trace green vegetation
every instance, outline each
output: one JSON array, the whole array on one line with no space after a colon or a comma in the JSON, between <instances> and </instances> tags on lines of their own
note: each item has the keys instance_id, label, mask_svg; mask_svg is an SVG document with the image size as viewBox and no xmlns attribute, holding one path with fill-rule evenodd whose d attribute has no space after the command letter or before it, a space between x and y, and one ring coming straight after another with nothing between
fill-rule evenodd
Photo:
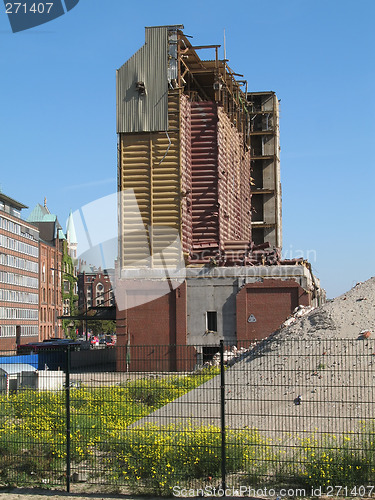
<instances>
[{"instance_id":1,"label":"green vegetation","mask_svg":"<svg viewBox=\"0 0 375 500\"><path fill-rule=\"evenodd\" d=\"M139 420L217 375L218 368L208 368L196 373L130 380L122 385L70 388L70 447L72 470L80 466L89 473L88 481L127 487L129 492L140 492L169 495L174 485L219 485L221 475L221 428L211 424L194 426L194 422L187 420L178 424L160 425ZM297 444L285 446L283 442L264 436L256 429L226 429L226 465L228 485L247 485L276 484L290 480L302 487L317 486L370 484L375 472L374 423L367 423L358 434L347 434L339 436L305 435ZM0 483L7 485L33 484L46 487L65 484L66 446L66 391L59 392L26 390L8 396L0 395Z\"/></svg>"},{"instance_id":2,"label":"green vegetation","mask_svg":"<svg viewBox=\"0 0 375 500\"><path fill-rule=\"evenodd\" d=\"M61 285L63 305L67 299L69 302L69 307L70 315L74 315L77 314L77 306L78 296L74 292L77 279L74 275L74 264L72 259L68 253L67 242L63 240L62 242L63 246L62 263L62 280ZM74 339L76 338L76 329L78 326L78 322L68 319L63 319L62 324L65 334L65 336Z\"/></svg>"},{"instance_id":3,"label":"green vegetation","mask_svg":"<svg viewBox=\"0 0 375 500\"><path fill-rule=\"evenodd\" d=\"M343 485L349 488L353 486L371 484L375 471L374 423L363 426L361 434L347 433L339 437L335 435L309 436L301 440L295 459L299 464L298 473L301 483L307 486L320 485L324 487L339 485Z\"/></svg>"},{"instance_id":4,"label":"green vegetation","mask_svg":"<svg viewBox=\"0 0 375 500\"><path fill-rule=\"evenodd\" d=\"M211 425L195 427L189 422L185 424L162 426L147 424L122 431L115 431L107 442L105 448L108 453L106 460L109 479L111 483L127 484L132 491L151 493L161 495L170 495L174 485L187 484L195 480L205 483L217 484L220 480L221 474L221 431L219 427ZM268 446L257 431L247 429L237 431L227 430L227 438L226 469L228 473L234 473L240 471L246 471L253 476L265 472L261 458Z\"/></svg>"},{"instance_id":5,"label":"green vegetation","mask_svg":"<svg viewBox=\"0 0 375 500\"><path fill-rule=\"evenodd\" d=\"M88 318L87 325L88 329L93 335L108 334L112 334L116 332L116 322L112 320L98 320L92 321ZM90 317L90 314L95 314L95 311L88 311L88 317ZM82 314L85 314L85 311L81 311Z\"/></svg>"}]
</instances>

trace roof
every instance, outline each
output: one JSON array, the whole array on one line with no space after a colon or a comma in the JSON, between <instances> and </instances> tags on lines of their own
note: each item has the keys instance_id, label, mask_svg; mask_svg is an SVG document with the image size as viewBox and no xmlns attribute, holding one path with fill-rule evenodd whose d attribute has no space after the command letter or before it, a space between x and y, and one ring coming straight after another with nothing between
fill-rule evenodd
<instances>
[{"instance_id":1,"label":"roof","mask_svg":"<svg viewBox=\"0 0 375 500\"><path fill-rule=\"evenodd\" d=\"M20 373L26 371L30 371L35 372L36 368L30 364L22 363L15 364L13 363L0 363L0 370L2 370L9 375L10 374L15 374Z\"/></svg>"},{"instance_id":2,"label":"roof","mask_svg":"<svg viewBox=\"0 0 375 500\"><path fill-rule=\"evenodd\" d=\"M32 223L36 225L39 229L40 233L40 238L46 242L50 243L54 241L58 236L60 240L61 239L65 239L65 236L61 230L61 226L55 214L51 214L46 205L44 206L37 204L32 211L28 217L27 221Z\"/></svg>"},{"instance_id":3,"label":"roof","mask_svg":"<svg viewBox=\"0 0 375 500\"><path fill-rule=\"evenodd\" d=\"M79 271L78 271L81 275L82 273L89 274L94 274L97 272L94 267L86 264L82 264L81 266L80 264Z\"/></svg>"},{"instance_id":4,"label":"roof","mask_svg":"<svg viewBox=\"0 0 375 500\"><path fill-rule=\"evenodd\" d=\"M75 228L73 215L71 209L69 215L67 222L66 229L66 236L69 244L74 244L78 243Z\"/></svg>"},{"instance_id":5,"label":"roof","mask_svg":"<svg viewBox=\"0 0 375 500\"><path fill-rule=\"evenodd\" d=\"M59 229L58 232L58 236L60 240L64 240L66 239L65 235L62 230L63 229Z\"/></svg>"},{"instance_id":6,"label":"roof","mask_svg":"<svg viewBox=\"0 0 375 500\"><path fill-rule=\"evenodd\" d=\"M0 200L16 209L28 208L27 206L7 196L0 192Z\"/></svg>"},{"instance_id":7,"label":"roof","mask_svg":"<svg viewBox=\"0 0 375 500\"><path fill-rule=\"evenodd\" d=\"M51 214L47 208L39 204L37 204L32 211L29 216L27 220L30 222L54 222L56 219L56 215Z\"/></svg>"}]
</instances>

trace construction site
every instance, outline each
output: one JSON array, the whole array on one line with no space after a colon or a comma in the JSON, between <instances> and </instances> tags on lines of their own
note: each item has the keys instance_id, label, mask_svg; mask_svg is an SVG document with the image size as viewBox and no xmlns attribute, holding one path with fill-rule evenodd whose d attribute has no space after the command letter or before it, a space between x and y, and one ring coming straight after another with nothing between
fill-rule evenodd
<instances>
[{"instance_id":1,"label":"construction site","mask_svg":"<svg viewBox=\"0 0 375 500\"><path fill-rule=\"evenodd\" d=\"M105 312L116 310L117 344L96 349L72 350L70 343L59 346L47 345L45 352L2 356L2 375L0 451L0 476L7 500L20 498L19 490L9 490L13 485L44 488L38 498L53 497L54 487L75 493L69 498L116 498L142 494L159 498L243 497L252 498L373 498L375 469L374 371L375 277L354 284L347 292L328 301L309 261L302 258L283 259L280 165L279 99L273 91L252 91L244 76L231 68L219 45L193 45L182 25L146 27L144 45L117 70L118 214L119 238L105 239L99 215L112 202L104 196L90 220L102 239L99 245L89 238L87 255L104 254L115 240L119 251L113 275L108 272L117 306L107 307L100 303L90 309ZM87 303L81 319L92 319ZM102 299L97 286L88 295Z\"/></svg>"},{"instance_id":2,"label":"construction site","mask_svg":"<svg viewBox=\"0 0 375 500\"><path fill-rule=\"evenodd\" d=\"M235 345L237 339L249 340L267 337L300 305L317 305L324 302L324 292L312 272L310 263L302 259L282 260L282 205L280 174L279 103L274 91L251 92L243 75L230 68L227 59L219 59L219 45L193 45L181 25L150 27L145 28L145 43L117 72L118 189L120 202L119 217L119 257L116 289L117 311L117 329L119 344L203 345L203 358L211 355L212 345L222 340L228 345ZM171 358L169 369L180 369ZM210 59L200 58L201 53L209 54Z\"/></svg>"}]
</instances>

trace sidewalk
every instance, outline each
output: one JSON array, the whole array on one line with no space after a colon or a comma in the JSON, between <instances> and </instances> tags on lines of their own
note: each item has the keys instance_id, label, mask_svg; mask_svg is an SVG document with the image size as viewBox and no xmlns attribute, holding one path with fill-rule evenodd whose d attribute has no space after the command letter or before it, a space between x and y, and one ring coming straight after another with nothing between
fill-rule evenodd
<instances>
[{"instance_id":1,"label":"sidewalk","mask_svg":"<svg viewBox=\"0 0 375 500\"><path fill-rule=\"evenodd\" d=\"M108 493L90 493L86 494L76 493L68 493L63 491L38 489L18 488L12 488L0 490L0 500L108 500L117 500L121 499L126 500L143 500L142 497L134 497L126 495ZM144 500L157 500L147 496L147 499L143 499Z\"/></svg>"}]
</instances>

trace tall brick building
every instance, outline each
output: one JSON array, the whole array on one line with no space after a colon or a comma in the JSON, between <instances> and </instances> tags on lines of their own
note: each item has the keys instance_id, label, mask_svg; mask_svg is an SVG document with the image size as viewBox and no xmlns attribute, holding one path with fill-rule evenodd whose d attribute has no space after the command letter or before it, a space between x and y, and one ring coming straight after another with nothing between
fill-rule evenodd
<instances>
[{"instance_id":1,"label":"tall brick building","mask_svg":"<svg viewBox=\"0 0 375 500\"><path fill-rule=\"evenodd\" d=\"M63 311L62 288L62 240L66 238L56 216L50 213L45 200L44 205L37 204L28 217L28 221L32 223L38 228L39 232L40 247L39 252L40 256L39 263L39 294L40 307L39 330L39 337L40 341L54 337L59 338L63 337L62 324L61 319L59 319Z\"/></svg>"},{"instance_id":2,"label":"tall brick building","mask_svg":"<svg viewBox=\"0 0 375 500\"><path fill-rule=\"evenodd\" d=\"M219 59L218 45L193 45L183 32L183 25L147 27L145 44L117 71L118 188L120 195L119 220L119 255L116 290L118 315L118 344L187 344L203 350L223 339L227 344L267 336L300 304L318 303L322 297L318 282L311 273L311 266L301 259L285 262L281 260L281 198L279 148L279 118L278 101L274 92L248 92L248 83L228 66L228 61ZM204 61L198 55L202 49L210 49L213 57ZM170 355L171 367L175 359Z\"/></svg>"},{"instance_id":3,"label":"tall brick building","mask_svg":"<svg viewBox=\"0 0 375 500\"><path fill-rule=\"evenodd\" d=\"M27 207L23 204L5 195L0 192L0 350L6 350L15 349L17 341L23 343L33 341L38 341L39 327L39 229L32 224L21 219L21 210Z\"/></svg>"}]
</instances>

